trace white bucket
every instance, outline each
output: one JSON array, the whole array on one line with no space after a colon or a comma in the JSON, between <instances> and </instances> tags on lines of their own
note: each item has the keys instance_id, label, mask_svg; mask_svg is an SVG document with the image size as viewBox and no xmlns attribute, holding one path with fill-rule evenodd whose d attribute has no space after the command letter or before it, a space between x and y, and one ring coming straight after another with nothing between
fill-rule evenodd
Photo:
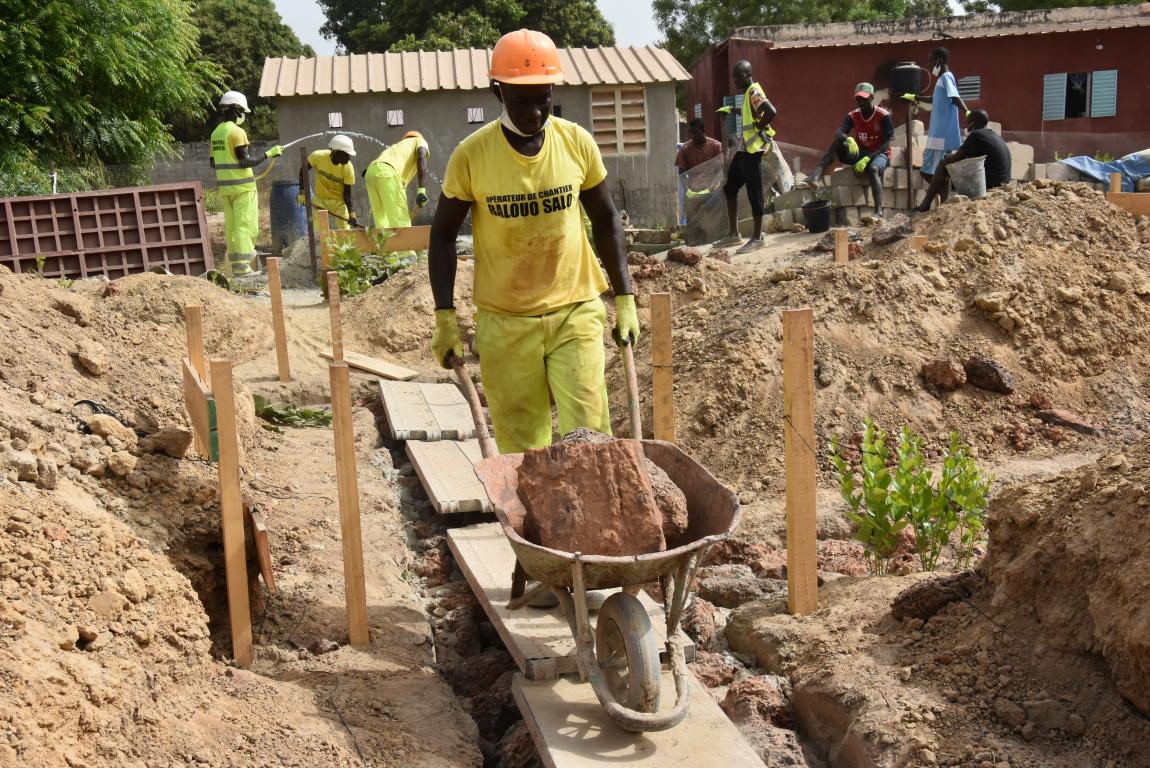
<instances>
[{"instance_id":1,"label":"white bucket","mask_svg":"<svg viewBox=\"0 0 1150 768\"><path fill-rule=\"evenodd\" d=\"M985 156L978 156L947 164L946 169L955 192L966 196L972 199L977 199L986 195L985 165Z\"/></svg>"}]
</instances>

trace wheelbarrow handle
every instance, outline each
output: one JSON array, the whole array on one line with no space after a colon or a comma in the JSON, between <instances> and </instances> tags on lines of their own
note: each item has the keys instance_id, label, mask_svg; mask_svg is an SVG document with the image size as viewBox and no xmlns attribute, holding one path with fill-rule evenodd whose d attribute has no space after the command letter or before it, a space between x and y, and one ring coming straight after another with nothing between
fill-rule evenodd
<instances>
[{"instance_id":1,"label":"wheelbarrow handle","mask_svg":"<svg viewBox=\"0 0 1150 768\"><path fill-rule=\"evenodd\" d=\"M475 426L480 446L482 457L489 458L498 455L498 450L494 441L490 435L477 391L464 363L460 357L451 354L448 361L455 373L458 382L468 403Z\"/></svg>"},{"instance_id":2,"label":"wheelbarrow handle","mask_svg":"<svg viewBox=\"0 0 1150 768\"><path fill-rule=\"evenodd\" d=\"M639 398L639 392L632 345L628 339L621 346L621 350L627 382L629 407L632 436L634 440L642 440L643 436Z\"/></svg>"}]
</instances>

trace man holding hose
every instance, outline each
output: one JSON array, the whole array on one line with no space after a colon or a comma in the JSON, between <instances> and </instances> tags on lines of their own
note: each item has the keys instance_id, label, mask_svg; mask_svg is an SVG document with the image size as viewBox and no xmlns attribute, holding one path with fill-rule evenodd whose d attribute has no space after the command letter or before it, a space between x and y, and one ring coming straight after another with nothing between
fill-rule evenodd
<instances>
[{"instance_id":1,"label":"man holding hose","mask_svg":"<svg viewBox=\"0 0 1150 768\"><path fill-rule=\"evenodd\" d=\"M472 215L475 255L476 337L484 386L498 447L505 454L551 443L551 398L556 402L561 435L580 426L610 434L603 343L606 314L600 295L608 286L583 226L580 203L590 218L594 240L615 294L617 344L634 344L640 332L627 266L623 227L605 181L607 173L597 146L585 128L551 115L552 85L563 81L563 73L554 41L540 32L523 29L503 35L493 50L489 75L492 91L505 107L501 118L486 125L459 144L449 161L429 240L429 273L437 311L432 350L439 365L450 368L452 357L462 358L464 350L453 302L456 267L455 239L468 212Z\"/></svg>"}]
</instances>

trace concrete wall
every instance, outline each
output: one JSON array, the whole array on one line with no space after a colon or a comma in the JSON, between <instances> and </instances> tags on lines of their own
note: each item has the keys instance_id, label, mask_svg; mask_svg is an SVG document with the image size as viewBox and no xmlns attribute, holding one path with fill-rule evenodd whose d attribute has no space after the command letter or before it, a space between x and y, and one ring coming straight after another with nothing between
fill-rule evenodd
<instances>
[{"instance_id":1,"label":"concrete wall","mask_svg":"<svg viewBox=\"0 0 1150 768\"><path fill-rule=\"evenodd\" d=\"M457 144L484 123L468 124L468 108L482 107L485 123L497 118L502 108L490 90L436 91L417 93L298 96L277 98L278 131L284 142L327 129L329 112L342 112L344 130L371 135L389 144L399 140L408 130L419 130L428 141L431 153L430 170L436 181L443 178L449 156ZM673 84L647 85L648 113L648 154L605 159L611 187L617 205L627 210L633 222L651 226L663 226L674 222L678 180L673 166L678 128ZM590 88L585 86L556 87L553 104L561 109L563 118L579 123L590 130ZM354 161L357 177L355 196L356 210L362 217L371 210L359 174L380 150L379 145L352 135L358 154ZM273 172L273 178L283 178L298 172L298 145L287 150L282 167ZM400 109L404 112L404 126L387 127L387 111ZM309 149L323 148L329 136L312 138L306 142ZM439 181L426 184L433 202L441 190ZM416 223L430 223L434 204L420 215Z\"/></svg>"}]
</instances>

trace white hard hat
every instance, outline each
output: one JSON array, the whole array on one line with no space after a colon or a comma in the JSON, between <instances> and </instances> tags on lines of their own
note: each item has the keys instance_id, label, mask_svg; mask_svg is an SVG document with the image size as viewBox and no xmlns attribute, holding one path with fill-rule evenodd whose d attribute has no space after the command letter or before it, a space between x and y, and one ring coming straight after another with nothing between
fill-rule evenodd
<instances>
[{"instance_id":1,"label":"white hard hat","mask_svg":"<svg viewBox=\"0 0 1150 768\"><path fill-rule=\"evenodd\" d=\"M219 104L220 108L230 105L239 105L245 113L249 113L250 111L246 97L241 93L237 91L228 91L221 96Z\"/></svg>"},{"instance_id":2,"label":"white hard hat","mask_svg":"<svg viewBox=\"0 0 1150 768\"><path fill-rule=\"evenodd\" d=\"M354 157L356 154L352 140L348 136L341 134L337 134L331 138L328 147L333 151L342 151L350 156Z\"/></svg>"}]
</instances>

